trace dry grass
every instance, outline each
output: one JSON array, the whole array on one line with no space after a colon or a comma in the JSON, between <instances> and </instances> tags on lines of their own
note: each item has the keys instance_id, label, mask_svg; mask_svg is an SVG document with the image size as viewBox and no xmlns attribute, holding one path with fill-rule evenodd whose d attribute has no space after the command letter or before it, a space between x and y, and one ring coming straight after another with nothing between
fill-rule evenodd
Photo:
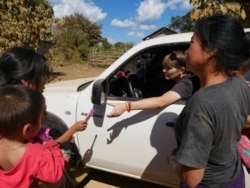
<instances>
[{"instance_id":1,"label":"dry grass","mask_svg":"<svg viewBox=\"0 0 250 188\"><path fill-rule=\"evenodd\" d=\"M54 79L50 82L55 82L60 81L73 79L82 78L93 77L97 76L105 70L106 68L97 67L93 67L83 64L69 64L71 65L57 66L52 67L53 71Z\"/></svg>"}]
</instances>

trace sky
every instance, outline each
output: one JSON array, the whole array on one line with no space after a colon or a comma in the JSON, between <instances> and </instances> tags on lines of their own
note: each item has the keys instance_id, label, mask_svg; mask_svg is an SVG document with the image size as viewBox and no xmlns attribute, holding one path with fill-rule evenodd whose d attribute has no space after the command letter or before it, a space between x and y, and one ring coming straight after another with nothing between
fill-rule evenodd
<instances>
[{"instance_id":1,"label":"sky","mask_svg":"<svg viewBox=\"0 0 250 188\"><path fill-rule=\"evenodd\" d=\"M77 13L81 14L92 22L98 25L102 25L101 36L105 38L112 44L117 42L130 43L139 43L143 38L157 30L171 23L171 16L182 16L186 14L192 8L188 0L47 0L49 4L53 7L55 17L60 18Z\"/></svg>"}]
</instances>

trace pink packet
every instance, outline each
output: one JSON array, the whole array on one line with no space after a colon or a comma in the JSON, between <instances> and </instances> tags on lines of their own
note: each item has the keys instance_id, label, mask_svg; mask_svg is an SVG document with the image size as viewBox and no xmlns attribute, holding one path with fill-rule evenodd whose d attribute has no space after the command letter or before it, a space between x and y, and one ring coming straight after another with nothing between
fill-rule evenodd
<instances>
[{"instance_id":1,"label":"pink packet","mask_svg":"<svg viewBox=\"0 0 250 188\"><path fill-rule=\"evenodd\" d=\"M31 138L32 142L38 142L42 144L44 142L48 142L50 139L49 133L50 129L48 128L41 128L39 132L35 137Z\"/></svg>"},{"instance_id":2,"label":"pink packet","mask_svg":"<svg viewBox=\"0 0 250 188\"><path fill-rule=\"evenodd\" d=\"M93 108L91 109L90 110L84 120L84 121L88 122L89 118L92 116L95 111Z\"/></svg>"}]
</instances>

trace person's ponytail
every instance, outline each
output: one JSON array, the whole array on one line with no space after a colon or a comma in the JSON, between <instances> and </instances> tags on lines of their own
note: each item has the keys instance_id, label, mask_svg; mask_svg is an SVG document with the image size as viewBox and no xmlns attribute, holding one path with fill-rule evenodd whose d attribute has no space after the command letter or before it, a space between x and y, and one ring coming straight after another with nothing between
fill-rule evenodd
<instances>
[{"instance_id":1,"label":"person's ponytail","mask_svg":"<svg viewBox=\"0 0 250 188\"><path fill-rule=\"evenodd\" d=\"M250 59L250 32L246 32L244 40L244 52L245 60L246 60Z\"/></svg>"}]
</instances>

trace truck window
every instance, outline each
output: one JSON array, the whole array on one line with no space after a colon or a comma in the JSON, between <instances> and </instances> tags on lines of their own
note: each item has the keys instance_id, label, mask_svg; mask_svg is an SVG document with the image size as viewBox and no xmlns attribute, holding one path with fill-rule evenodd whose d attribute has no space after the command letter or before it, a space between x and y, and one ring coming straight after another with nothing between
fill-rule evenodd
<instances>
[{"instance_id":1,"label":"truck window","mask_svg":"<svg viewBox=\"0 0 250 188\"><path fill-rule=\"evenodd\" d=\"M162 66L162 60L166 55L172 51L177 49L181 49L186 50L189 44L182 44L178 46L159 46L149 50L144 51L129 60L122 65L118 70L114 71L114 73L110 78L108 82L109 83L108 96L109 98L117 97L125 100L128 98L146 98L150 97L159 96L171 89L174 84L174 82L170 80L166 80L162 71L163 67Z\"/></svg>"}]
</instances>

